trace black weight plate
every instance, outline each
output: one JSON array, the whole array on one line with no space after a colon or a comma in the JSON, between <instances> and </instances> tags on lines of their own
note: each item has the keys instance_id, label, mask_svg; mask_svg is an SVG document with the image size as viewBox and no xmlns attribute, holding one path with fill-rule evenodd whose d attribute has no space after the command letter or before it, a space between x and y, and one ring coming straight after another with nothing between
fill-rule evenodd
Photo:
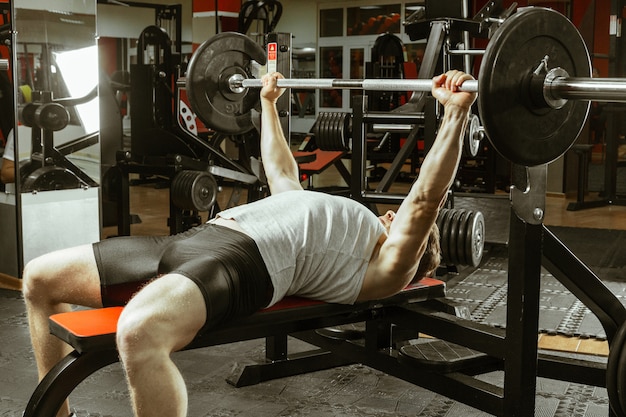
<instances>
[{"instance_id":1,"label":"black weight plate","mask_svg":"<svg viewBox=\"0 0 626 417\"><path fill-rule=\"evenodd\" d=\"M209 172L199 171L185 170L179 172L172 181L170 193L172 201L178 208L200 211L207 211L211 209L215 203L217 196L218 185L213 176Z\"/></svg>"},{"instance_id":2,"label":"black weight plate","mask_svg":"<svg viewBox=\"0 0 626 417\"><path fill-rule=\"evenodd\" d=\"M589 101L570 100L560 109L538 109L531 104L526 86L529 76L538 66L543 58L548 56L548 68L562 67L571 77L590 77L590 60L584 41L575 26L563 15L553 10L537 7L521 9L503 22L490 41L482 60L478 80L480 118L490 142L501 155L515 164L527 166L535 166L551 162L567 151L578 136L585 122L589 107Z\"/></svg>"},{"instance_id":3,"label":"black weight plate","mask_svg":"<svg viewBox=\"0 0 626 417\"><path fill-rule=\"evenodd\" d=\"M467 235L465 255L467 259L467 264L474 267L477 267L482 259L484 244L485 229L484 218L480 211L475 211L468 220L466 230Z\"/></svg>"},{"instance_id":4,"label":"black weight plate","mask_svg":"<svg viewBox=\"0 0 626 417\"><path fill-rule=\"evenodd\" d=\"M452 214L450 222L449 232L448 239L448 253L452 264L458 265L462 263L456 249L457 247L457 241L459 233L460 217L462 214L462 209L455 209Z\"/></svg>"},{"instance_id":5,"label":"black weight plate","mask_svg":"<svg viewBox=\"0 0 626 417\"><path fill-rule=\"evenodd\" d=\"M346 150L351 150L352 141L351 143L352 135L352 114L346 112L345 116L345 120L344 141L344 145Z\"/></svg>"},{"instance_id":6,"label":"black weight plate","mask_svg":"<svg viewBox=\"0 0 626 417\"><path fill-rule=\"evenodd\" d=\"M266 60L264 49L245 35L232 32L225 32L214 36L202 44L194 53L189 63L186 75L186 88L190 104L193 110L207 126L221 133L236 134L243 134L254 128L250 111L258 106L259 100L259 89L245 89L241 93L232 92L228 84L229 78L237 73L245 78L252 78L251 64L253 60L263 65Z\"/></svg>"},{"instance_id":7,"label":"black weight plate","mask_svg":"<svg viewBox=\"0 0 626 417\"><path fill-rule=\"evenodd\" d=\"M330 130L329 127L332 115L332 113L330 112L325 112L321 126L322 126L322 134L324 142L325 150L332 150L332 144L331 139L329 133Z\"/></svg>"},{"instance_id":8,"label":"black weight plate","mask_svg":"<svg viewBox=\"0 0 626 417\"><path fill-rule=\"evenodd\" d=\"M344 137L345 123L345 113L337 113L337 119L336 130L335 134L336 134L338 150L346 150Z\"/></svg>"},{"instance_id":9,"label":"black weight plate","mask_svg":"<svg viewBox=\"0 0 626 417\"><path fill-rule=\"evenodd\" d=\"M70 123L70 115L68 110L63 105L56 103L47 103L40 105L35 112L34 119L37 126L43 129L47 129L53 131L59 131L65 128Z\"/></svg>"},{"instance_id":10,"label":"black weight plate","mask_svg":"<svg viewBox=\"0 0 626 417\"><path fill-rule=\"evenodd\" d=\"M331 112L327 112L325 116L324 131L326 150L333 151L334 149L333 137L332 136L333 130L332 126L334 115L335 113Z\"/></svg>"},{"instance_id":11,"label":"black weight plate","mask_svg":"<svg viewBox=\"0 0 626 417\"><path fill-rule=\"evenodd\" d=\"M480 141L477 137L477 133L480 126L480 120L478 116L474 114L470 114L465 133L463 150L465 155L472 158L477 156L480 150Z\"/></svg>"},{"instance_id":12,"label":"black weight plate","mask_svg":"<svg viewBox=\"0 0 626 417\"><path fill-rule=\"evenodd\" d=\"M341 113L335 112L334 111L332 119L332 142L333 150L338 151L343 150L343 142L341 136L340 124L341 120Z\"/></svg>"},{"instance_id":13,"label":"black weight plate","mask_svg":"<svg viewBox=\"0 0 626 417\"><path fill-rule=\"evenodd\" d=\"M333 136L332 138L333 130L333 121L335 113L331 112L325 113L325 123L323 124L326 150L333 151L334 149Z\"/></svg>"},{"instance_id":14,"label":"black weight plate","mask_svg":"<svg viewBox=\"0 0 626 417\"><path fill-rule=\"evenodd\" d=\"M467 223L471 213L469 210L462 210L462 214L459 218L458 229L458 234L456 238L456 248L455 248L460 264L464 265L468 265L468 260L465 254L465 244L467 237Z\"/></svg>"},{"instance_id":15,"label":"black weight plate","mask_svg":"<svg viewBox=\"0 0 626 417\"><path fill-rule=\"evenodd\" d=\"M207 211L211 209L217 200L217 194L218 186L216 181L210 173L204 172L202 174L197 176L193 183L191 195L194 207L199 211Z\"/></svg>"},{"instance_id":16,"label":"black weight plate","mask_svg":"<svg viewBox=\"0 0 626 417\"><path fill-rule=\"evenodd\" d=\"M32 103L28 103L21 107L20 106L19 113L19 119L22 124L28 127L31 127L35 125L35 113L38 108L38 104Z\"/></svg>"},{"instance_id":17,"label":"black weight plate","mask_svg":"<svg viewBox=\"0 0 626 417\"><path fill-rule=\"evenodd\" d=\"M343 150L350 150L350 141L349 139L351 135L349 129L349 123L351 115L350 115L346 113L342 113L341 135L343 147Z\"/></svg>"},{"instance_id":18,"label":"black weight plate","mask_svg":"<svg viewBox=\"0 0 626 417\"><path fill-rule=\"evenodd\" d=\"M327 146L326 141L324 125L326 121L326 112L320 112L317 118L315 125L316 145L321 150L327 150Z\"/></svg>"}]
</instances>

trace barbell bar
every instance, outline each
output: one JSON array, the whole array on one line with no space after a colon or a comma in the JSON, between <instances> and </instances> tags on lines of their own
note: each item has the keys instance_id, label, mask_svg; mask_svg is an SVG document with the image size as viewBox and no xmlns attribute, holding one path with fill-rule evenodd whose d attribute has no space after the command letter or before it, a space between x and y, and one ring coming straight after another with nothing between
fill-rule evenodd
<instances>
[{"instance_id":1,"label":"barbell bar","mask_svg":"<svg viewBox=\"0 0 626 417\"><path fill-rule=\"evenodd\" d=\"M428 79L341 79L319 78L303 79L285 78L277 80L277 86L281 88L308 89L342 89L376 91L430 91L432 87L432 80ZM232 92L238 92L242 88L262 88L262 79L246 79L238 73L230 77L228 84ZM478 84L476 80L468 80L461 86L460 90L468 92L478 92Z\"/></svg>"},{"instance_id":2,"label":"barbell bar","mask_svg":"<svg viewBox=\"0 0 626 417\"><path fill-rule=\"evenodd\" d=\"M556 98L571 100L587 100L601 102L626 102L626 79L618 78L599 78L577 77L557 77L549 81L546 79L545 89Z\"/></svg>"},{"instance_id":3,"label":"barbell bar","mask_svg":"<svg viewBox=\"0 0 626 417\"><path fill-rule=\"evenodd\" d=\"M552 100L558 101L565 100L586 100L602 102L626 102L626 80L618 78L604 78L570 77L565 74L560 76L551 76L551 72L565 72L559 68L550 71L543 79L542 91L544 96L551 99L547 104L554 108L559 108L563 105L558 106L552 105ZM281 88L306 89L341 89L375 91L416 91L427 92L432 90L433 82L429 79L341 79L319 78L303 79L286 78L277 80L277 86ZM261 79L251 78L245 78L240 74L233 74L228 81L228 85L231 91L235 93L242 92L241 88L259 88L263 86ZM458 90L465 92L479 92L478 80L466 80Z\"/></svg>"},{"instance_id":4,"label":"barbell bar","mask_svg":"<svg viewBox=\"0 0 626 417\"><path fill-rule=\"evenodd\" d=\"M540 7L520 8L503 22L493 34L482 58L477 80L466 81L460 90L478 93L478 109L484 132L495 149L507 159L518 165L533 166L549 163L565 153L575 141L584 126L591 101L626 102L626 80L611 78L591 78L590 58L585 43L577 29L565 16L553 10ZM247 36L236 33L221 33L204 42L192 56L187 69L185 84L192 109L206 125L226 134L240 134L254 128L251 115L253 109L259 109L259 93L254 89L262 87L259 68L266 62L265 50ZM404 80L380 79L285 79L278 80L278 87L301 89L357 89L367 91L431 91L432 79Z\"/></svg>"}]
</instances>

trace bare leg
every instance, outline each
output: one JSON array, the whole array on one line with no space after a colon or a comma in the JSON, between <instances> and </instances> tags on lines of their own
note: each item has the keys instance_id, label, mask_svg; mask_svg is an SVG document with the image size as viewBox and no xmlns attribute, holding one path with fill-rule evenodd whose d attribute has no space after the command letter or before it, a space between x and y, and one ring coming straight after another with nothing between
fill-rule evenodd
<instances>
[{"instance_id":1,"label":"bare leg","mask_svg":"<svg viewBox=\"0 0 626 417\"><path fill-rule=\"evenodd\" d=\"M205 301L199 288L194 282L183 276L175 274L169 274L155 280L142 289L126 306L118 322L117 337L118 351L127 376L134 410L137 417L153 416L172 417L183 417L187 415L187 391L183 378L170 357L171 353L181 349L190 342L205 323L206 315Z\"/></svg>"},{"instance_id":2,"label":"bare leg","mask_svg":"<svg viewBox=\"0 0 626 417\"><path fill-rule=\"evenodd\" d=\"M28 316L31 338L38 370L39 380L43 378L54 365L70 352L71 348L49 332L48 319L50 315L70 310L70 304L75 304L92 307L101 307L100 282L91 244L78 247L59 251L44 255L28 263L23 273L23 290ZM67 400L59 411L58 416L65 417L69 415L69 406Z\"/></svg>"}]
</instances>

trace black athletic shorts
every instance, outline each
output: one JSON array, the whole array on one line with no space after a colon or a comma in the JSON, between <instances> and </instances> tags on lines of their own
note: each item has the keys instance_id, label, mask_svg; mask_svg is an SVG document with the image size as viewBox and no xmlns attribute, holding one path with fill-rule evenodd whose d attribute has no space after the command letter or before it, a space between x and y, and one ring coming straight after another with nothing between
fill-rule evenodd
<instances>
[{"instance_id":1,"label":"black athletic shorts","mask_svg":"<svg viewBox=\"0 0 626 417\"><path fill-rule=\"evenodd\" d=\"M144 236L120 237L104 240L93 245L94 252L100 276L103 306L124 306L139 289L152 280L164 274L173 273L184 275L196 283L203 293L207 310L207 319L202 331L231 319L252 314L270 303L273 293L273 286L266 267L255 242L249 236L226 227L210 224L204 224L177 235L156 237Z\"/></svg>"}]
</instances>

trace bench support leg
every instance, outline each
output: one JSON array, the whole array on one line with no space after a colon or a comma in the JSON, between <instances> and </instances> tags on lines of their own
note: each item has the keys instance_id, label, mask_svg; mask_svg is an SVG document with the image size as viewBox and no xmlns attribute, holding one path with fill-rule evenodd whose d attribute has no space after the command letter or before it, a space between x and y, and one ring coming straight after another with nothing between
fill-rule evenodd
<instances>
[{"instance_id":1,"label":"bench support leg","mask_svg":"<svg viewBox=\"0 0 626 417\"><path fill-rule=\"evenodd\" d=\"M266 363L237 363L230 374L226 379L228 383L236 387L248 386L275 379L338 367L355 363L325 350L316 348L311 350L292 354L287 353L287 335L266 337Z\"/></svg>"},{"instance_id":2,"label":"bench support leg","mask_svg":"<svg viewBox=\"0 0 626 417\"><path fill-rule=\"evenodd\" d=\"M65 400L80 383L96 371L118 361L119 357L116 350L99 351L89 352L83 354L73 351L53 367L37 386L26 407L23 417L55 417L57 412Z\"/></svg>"}]
</instances>

